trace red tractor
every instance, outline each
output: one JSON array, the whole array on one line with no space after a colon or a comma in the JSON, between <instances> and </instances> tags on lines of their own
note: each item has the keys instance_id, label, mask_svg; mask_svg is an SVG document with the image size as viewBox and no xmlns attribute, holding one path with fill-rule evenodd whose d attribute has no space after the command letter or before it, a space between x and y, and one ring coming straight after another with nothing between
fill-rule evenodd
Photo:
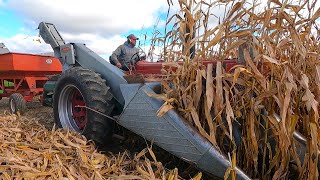
<instances>
[{"instance_id":1,"label":"red tractor","mask_svg":"<svg viewBox=\"0 0 320 180\"><path fill-rule=\"evenodd\" d=\"M139 74L151 74L155 75L160 74L163 64L162 62L152 62L140 61L135 64L132 71L124 72L104 59L99 56L83 44L77 43L70 43L66 44L54 25L49 23L41 22L39 25L40 34L46 43L50 44L53 49L56 56L60 61L63 66L63 71L60 77L47 82L45 86L45 91L44 100L46 104L53 107L55 121L58 126L62 128L67 128L81 133L89 139L94 140L98 146L110 142L113 132L113 124L116 123L154 143L163 149L180 158L196 165L199 169L219 177L223 178L227 168L231 166L229 159L219 151L190 124L174 110L171 110L161 117L157 117L157 112L164 102L148 96L147 94L157 93L161 93L161 87L160 82L148 82L143 79L139 79ZM236 168L237 179L251 179L241 169ZM227 70L238 63L236 59L223 61L224 65ZM302 146L301 151L305 151L305 147L304 140L300 138ZM203 61L204 64L213 63L217 63L214 61Z\"/></svg>"}]
</instances>

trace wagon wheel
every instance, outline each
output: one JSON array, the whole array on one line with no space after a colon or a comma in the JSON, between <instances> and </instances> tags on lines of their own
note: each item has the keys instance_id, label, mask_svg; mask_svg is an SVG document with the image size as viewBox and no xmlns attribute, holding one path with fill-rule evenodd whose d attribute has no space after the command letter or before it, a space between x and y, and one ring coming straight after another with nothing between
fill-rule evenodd
<instances>
[{"instance_id":1,"label":"wagon wheel","mask_svg":"<svg viewBox=\"0 0 320 180\"><path fill-rule=\"evenodd\" d=\"M99 75L92 71L81 67L74 67L64 72L60 77L55 88L53 100L53 108L55 121L58 126L63 128L67 128L83 134L89 139L94 140L97 146L100 147L111 141L113 130L113 121L91 110L98 111L109 116L114 109L113 96L106 85L105 81Z\"/></svg>"},{"instance_id":2,"label":"wagon wheel","mask_svg":"<svg viewBox=\"0 0 320 180\"><path fill-rule=\"evenodd\" d=\"M9 104L10 112L14 114L17 114L19 112L21 114L23 114L25 112L26 108L26 101L25 101L23 96L19 93L14 93L10 95L9 100Z\"/></svg>"}]
</instances>

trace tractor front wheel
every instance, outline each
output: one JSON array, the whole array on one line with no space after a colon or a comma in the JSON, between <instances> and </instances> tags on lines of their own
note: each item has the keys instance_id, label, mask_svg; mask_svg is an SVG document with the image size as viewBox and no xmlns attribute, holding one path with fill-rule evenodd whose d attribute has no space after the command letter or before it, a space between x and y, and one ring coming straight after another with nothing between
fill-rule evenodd
<instances>
[{"instance_id":1,"label":"tractor front wheel","mask_svg":"<svg viewBox=\"0 0 320 180\"><path fill-rule=\"evenodd\" d=\"M113 96L105 82L100 76L100 75L90 70L79 67L75 67L65 71L60 77L55 87L53 99L53 106L55 122L60 127L70 129L81 133L89 139L94 141L98 147L100 147L111 141L113 130L113 121L100 114L96 111L106 115L110 115L114 109Z\"/></svg>"},{"instance_id":2,"label":"tractor front wheel","mask_svg":"<svg viewBox=\"0 0 320 180\"><path fill-rule=\"evenodd\" d=\"M9 100L9 104L10 112L13 114L17 114L19 112L21 114L23 114L27 108L26 107L26 101L25 101L23 96L19 93L14 93L10 95Z\"/></svg>"}]
</instances>

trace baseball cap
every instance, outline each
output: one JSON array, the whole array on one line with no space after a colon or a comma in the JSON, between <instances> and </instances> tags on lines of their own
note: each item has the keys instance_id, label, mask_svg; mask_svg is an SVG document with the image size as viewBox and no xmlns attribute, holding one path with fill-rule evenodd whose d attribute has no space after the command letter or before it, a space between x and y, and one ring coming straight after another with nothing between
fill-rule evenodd
<instances>
[{"instance_id":1,"label":"baseball cap","mask_svg":"<svg viewBox=\"0 0 320 180\"><path fill-rule=\"evenodd\" d=\"M139 38L138 38L133 34L131 34L127 36L127 38L139 40Z\"/></svg>"}]
</instances>

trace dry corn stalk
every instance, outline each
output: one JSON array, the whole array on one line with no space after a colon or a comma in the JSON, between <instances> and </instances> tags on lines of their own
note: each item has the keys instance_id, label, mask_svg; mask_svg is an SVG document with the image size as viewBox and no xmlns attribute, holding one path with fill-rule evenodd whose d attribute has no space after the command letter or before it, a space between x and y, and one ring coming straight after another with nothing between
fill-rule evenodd
<instances>
[{"instance_id":1,"label":"dry corn stalk","mask_svg":"<svg viewBox=\"0 0 320 180\"><path fill-rule=\"evenodd\" d=\"M168 34L173 43L167 42L163 56L168 63L180 59L184 64L171 63L170 67L174 64L175 68L164 71L168 76L162 83L166 106L159 110L162 114L174 107L184 118L195 126L202 135L225 154L232 153L231 161L234 167L234 162L253 178L266 179L275 179L292 177L290 161L293 161L299 179L318 179L319 174L317 165L318 161L320 127L319 122L320 73L319 22L320 13L318 1L269 1L263 11L257 2L248 2L244 0L239 2L229 1L216 1L212 3L179 0L181 14L175 14L177 27L173 26L174 35ZM298 130L307 137L307 148L303 163L298 157L296 146L296 142L293 137L294 130ZM226 7L225 15L217 26L210 27L208 20L212 9ZM222 68L223 59L233 57L239 54L239 60L244 59L243 63L234 67L233 71L227 72ZM219 60L214 68L202 66L201 59L210 59ZM193 39L185 39L186 27L194 27L189 33L197 32ZM189 51L192 46L196 46L195 58L191 60ZM236 139L234 133L234 128L240 129L241 139ZM180 46L180 51L174 50L176 46ZM233 168L226 173L227 177ZM168 102L169 98L176 100ZM216 76L211 76L214 71ZM242 52L238 52L239 46Z\"/></svg>"},{"instance_id":2,"label":"dry corn stalk","mask_svg":"<svg viewBox=\"0 0 320 180\"><path fill-rule=\"evenodd\" d=\"M116 154L102 154L96 150L93 143L86 140L84 136L66 130L58 129L47 130L43 125L37 123L36 119L29 119L25 117L20 117L12 115L0 114L0 178L5 179L102 179L181 179L178 175L177 169L171 170L165 169L161 163L157 161L151 147L145 149L133 157L127 152ZM151 156L151 161L146 157ZM201 178L201 173L196 178Z\"/></svg>"}]
</instances>

